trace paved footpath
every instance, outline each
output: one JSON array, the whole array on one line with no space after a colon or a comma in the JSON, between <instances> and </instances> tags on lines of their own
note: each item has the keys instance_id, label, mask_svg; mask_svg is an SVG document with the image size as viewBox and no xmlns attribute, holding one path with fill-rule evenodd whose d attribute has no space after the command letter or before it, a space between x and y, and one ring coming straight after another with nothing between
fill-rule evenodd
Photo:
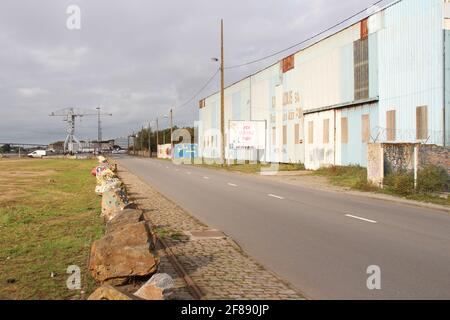
<instances>
[{"instance_id":1,"label":"paved footpath","mask_svg":"<svg viewBox=\"0 0 450 320\"><path fill-rule=\"evenodd\" d=\"M118 174L126 185L131 199L143 209L147 218L152 222L154 230L165 241L188 274L203 293L202 299L235 299L288 300L303 299L302 295L295 289L276 275L263 267L239 248L229 237L203 232L212 230L162 195L151 186L144 182L120 165ZM175 278L175 286L174 299L193 299L182 280L178 275L160 247L158 251L161 257L161 263L159 272L167 272Z\"/></svg>"}]
</instances>

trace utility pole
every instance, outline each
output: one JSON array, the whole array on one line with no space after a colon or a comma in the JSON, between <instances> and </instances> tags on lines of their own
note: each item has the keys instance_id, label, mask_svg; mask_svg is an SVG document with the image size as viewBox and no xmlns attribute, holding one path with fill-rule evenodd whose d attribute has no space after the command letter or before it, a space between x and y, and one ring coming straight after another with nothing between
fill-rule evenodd
<instances>
[{"instance_id":1,"label":"utility pole","mask_svg":"<svg viewBox=\"0 0 450 320\"><path fill-rule=\"evenodd\" d=\"M221 19L221 62L220 66L221 76L221 126L221 158L222 164L225 164L225 134L224 113L224 60L224 36L223 23L223 19Z\"/></svg>"},{"instance_id":2,"label":"utility pole","mask_svg":"<svg viewBox=\"0 0 450 320\"><path fill-rule=\"evenodd\" d=\"M151 158L151 131L150 122L148 122L148 146L149 154L149 158Z\"/></svg>"},{"instance_id":3,"label":"utility pole","mask_svg":"<svg viewBox=\"0 0 450 320\"><path fill-rule=\"evenodd\" d=\"M173 133L173 111L171 108L170 113L170 132L171 148L171 157L173 160L174 153L173 147L174 149L174 147L172 135Z\"/></svg>"},{"instance_id":4,"label":"utility pole","mask_svg":"<svg viewBox=\"0 0 450 320\"><path fill-rule=\"evenodd\" d=\"M142 153L143 149L143 144L144 130L144 126L142 126L139 136L140 140L140 150Z\"/></svg>"},{"instance_id":5,"label":"utility pole","mask_svg":"<svg viewBox=\"0 0 450 320\"><path fill-rule=\"evenodd\" d=\"M157 157L158 159L159 151L159 147L158 149L159 143L159 131L158 118L156 118L156 137Z\"/></svg>"}]
</instances>

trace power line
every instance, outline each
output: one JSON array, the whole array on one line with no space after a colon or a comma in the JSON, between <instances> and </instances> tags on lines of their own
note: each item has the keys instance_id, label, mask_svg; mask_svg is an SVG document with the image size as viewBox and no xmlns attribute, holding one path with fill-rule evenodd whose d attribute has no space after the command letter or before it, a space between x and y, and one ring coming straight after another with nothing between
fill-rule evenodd
<instances>
[{"instance_id":1,"label":"power line","mask_svg":"<svg viewBox=\"0 0 450 320\"><path fill-rule=\"evenodd\" d=\"M182 104L173 108L174 109L182 108L184 107L193 101L202 91L206 89L208 85L212 82L217 75L220 69L217 69L216 71L201 88L201 89L198 90L196 94L191 97L191 98Z\"/></svg>"},{"instance_id":2,"label":"power line","mask_svg":"<svg viewBox=\"0 0 450 320\"><path fill-rule=\"evenodd\" d=\"M244 63L224 68L227 69L233 69L243 67L249 65L266 60L270 58L285 52L305 43L319 36L324 34L329 31L349 21L359 15L365 12L369 9L379 4L386 0L379 0L370 6L354 14L347 18L328 28L315 34L300 42L281 50L266 56Z\"/></svg>"},{"instance_id":3,"label":"power line","mask_svg":"<svg viewBox=\"0 0 450 320\"><path fill-rule=\"evenodd\" d=\"M270 58L285 52L314 39L315 38L349 21L359 15L365 12L369 9L379 4L386 0L379 0L370 6L365 8L364 9L337 23L330 27L315 34L300 42L281 50L266 56L241 64L228 67L225 67L225 69L233 69L238 68L249 65L266 60ZM218 69L196 93L190 98L185 102L173 108L173 110L182 108L186 106L192 102L214 79L217 75L221 69Z\"/></svg>"},{"instance_id":4,"label":"power line","mask_svg":"<svg viewBox=\"0 0 450 320\"><path fill-rule=\"evenodd\" d=\"M190 98L185 102L171 109L173 110L180 109L186 106L192 102L199 94L205 90L214 79L217 75L219 73L220 69L217 69L214 73L199 90ZM157 116L160 117L161 115Z\"/></svg>"}]
</instances>

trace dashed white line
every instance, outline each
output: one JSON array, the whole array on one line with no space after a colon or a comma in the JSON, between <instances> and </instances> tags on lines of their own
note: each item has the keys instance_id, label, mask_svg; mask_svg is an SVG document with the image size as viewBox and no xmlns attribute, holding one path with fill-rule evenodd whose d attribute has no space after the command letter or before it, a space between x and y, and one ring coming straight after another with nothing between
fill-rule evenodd
<instances>
[{"instance_id":1,"label":"dashed white line","mask_svg":"<svg viewBox=\"0 0 450 320\"><path fill-rule=\"evenodd\" d=\"M205 176L204 175L203 179L207 180L211 179L209 177Z\"/></svg>"},{"instance_id":2,"label":"dashed white line","mask_svg":"<svg viewBox=\"0 0 450 320\"><path fill-rule=\"evenodd\" d=\"M228 185L233 187L237 187L237 185L232 183L228 183Z\"/></svg>"},{"instance_id":3,"label":"dashed white line","mask_svg":"<svg viewBox=\"0 0 450 320\"><path fill-rule=\"evenodd\" d=\"M356 216L348 214L347 214L344 216L351 218L360 220L371 223L375 223L374 224L378 222L373 220L372 220Z\"/></svg>"},{"instance_id":4,"label":"dashed white line","mask_svg":"<svg viewBox=\"0 0 450 320\"><path fill-rule=\"evenodd\" d=\"M268 194L269 197L272 197L280 200L284 200L284 198L283 197L272 194Z\"/></svg>"},{"instance_id":5,"label":"dashed white line","mask_svg":"<svg viewBox=\"0 0 450 320\"><path fill-rule=\"evenodd\" d=\"M188 175L191 175L191 172L187 172Z\"/></svg>"}]
</instances>

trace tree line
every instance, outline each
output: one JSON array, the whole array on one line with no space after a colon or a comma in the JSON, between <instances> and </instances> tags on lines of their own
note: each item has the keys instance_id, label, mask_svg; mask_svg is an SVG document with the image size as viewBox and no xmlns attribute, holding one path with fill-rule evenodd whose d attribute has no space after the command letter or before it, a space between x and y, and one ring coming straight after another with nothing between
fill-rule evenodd
<instances>
[{"instance_id":1,"label":"tree line","mask_svg":"<svg viewBox=\"0 0 450 320\"><path fill-rule=\"evenodd\" d=\"M150 141L150 147L153 152L157 152L157 136L159 145L166 144L170 144L171 135L170 132L170 128L164 129L157 132L147 128L143 128L135 134L134 142L134 146L136 151L144 151L149 149L149 139ZM182 128L188 131L191 137L191 141L183 141L183 143L195 143L194 136L194 127L184 127ZM130 150L133 149L133 138L130 138ZM173 130L174 131L181 128L174 125ZM182 141L174 141L174 145L179 143Z\"/></svg>"}]
</instances>

